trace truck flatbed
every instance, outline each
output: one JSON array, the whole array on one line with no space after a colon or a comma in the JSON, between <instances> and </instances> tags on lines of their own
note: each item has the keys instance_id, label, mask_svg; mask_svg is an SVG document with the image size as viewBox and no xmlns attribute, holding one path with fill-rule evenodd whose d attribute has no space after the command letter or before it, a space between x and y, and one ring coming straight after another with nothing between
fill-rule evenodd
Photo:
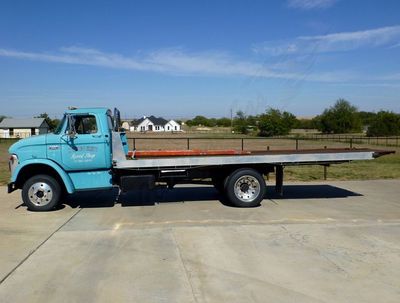
<instances>
[{"instance_id":1,"label":"truck flatbed","mask_svg":"<svg viewBox=\"0 0 400 303\"><path fill-rule=\"evenodd\" d=\"M223 150L188 150L164 151L160 150L154 151L134 151L128 152L129 160L123 150L122 142L118 133L113 133L113 165L114 169L149 169L170 168L183 169L197 167L207 166L255 164L265 164L286 166L293 165L322 164L322 165L347 162L355 160L370 160L386 154L394 153L394 151L387 151L362 148L363 149L349 148L309 149L292 150L294 149L282 150L248 151ZM135 158L135 153L142 155L138 158Z\"/></svg>"},{"instance_id":2,"label":"truck flatbed","mask_svg":"<svg viewBox=\"0 0 400 303\"><path fill-rule=\"evenodd\" d=\"M364 149L305 149L303 150L280 150L258 151L247 151L244 153L233 155L225 155L221 154L215 155L204 155L205 151L200 153L200 155L184 156L178 154L174 156L152 156L136 158L128 160L124 158L114 159L114 168L119 169L135 169L158 168L188 168L201 166L220 165L251 164L262 164L283 165L320 164L341 163L356 160L370 160L393 152L387 151Z\"/></svg>"}]
</instances>

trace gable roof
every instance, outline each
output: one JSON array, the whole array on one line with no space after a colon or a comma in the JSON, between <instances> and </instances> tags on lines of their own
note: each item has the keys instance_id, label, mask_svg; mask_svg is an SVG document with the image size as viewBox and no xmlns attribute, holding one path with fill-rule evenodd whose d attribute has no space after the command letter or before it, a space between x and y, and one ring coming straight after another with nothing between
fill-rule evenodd
<instances>
[{"instance_id":1,"label":"gable roof","mask_svg":"<svg viewBox=\"0 0 400 303\"><path fill-rule=\"evenodd\" d=\"M172 119L171 119L166 123L170 123L172 125L176 125L180 126L180 124L174 120Z\"/></svg>"},{"instance_id":2,"label":"gable roof","mask_svg":"<svg viewBox=\"0 0 400 303\"><path fill-rule=\"evenodd\" d=\"M45 123L44 127L48 127L48 125L44 118L32 118L24 119L4 118L0 124L0 128L39 128L44 123Z\"/></svg>"},{"instance_id":3,"label":"gable roof","mask_svg":"<svg viewBox=\"0 0 400 303\"><path fill-rule=\"evenodd\" d=\"M149 119L154 125L161 125L163 126L168 123L168 121L161 117L156 117L152 115L148 117L143 117L137 120L135 120L131 123L136 126L143 122L145 119Z\"/></svg>"}]
</instances>

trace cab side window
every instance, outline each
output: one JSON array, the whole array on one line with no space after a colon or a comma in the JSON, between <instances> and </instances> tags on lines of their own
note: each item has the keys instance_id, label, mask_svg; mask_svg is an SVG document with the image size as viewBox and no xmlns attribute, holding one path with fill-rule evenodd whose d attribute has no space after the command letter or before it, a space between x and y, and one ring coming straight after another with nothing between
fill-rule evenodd
<instances>
[{"instance_id":1,"label":"cab side window","mask_svg":"<svg viewBox=\"0 0 400 303\"><path fill-rule=\"evenodd\" d=\"M96 120L95 116L91 115L76 115L75 118L75 129L77 134L90 134L97 133L98 128L97 127Z\"/></svg>"}]
</instances>

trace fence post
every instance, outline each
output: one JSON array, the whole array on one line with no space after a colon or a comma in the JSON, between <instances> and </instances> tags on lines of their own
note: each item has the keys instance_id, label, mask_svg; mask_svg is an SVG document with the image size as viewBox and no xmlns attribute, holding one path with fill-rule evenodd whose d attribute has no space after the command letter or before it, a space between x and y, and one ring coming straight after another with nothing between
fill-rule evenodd
<instances>
[{"instance_id":1,"label":"fence post","mask_svg":"<svg viewBox=\"0 0 400 303\"><path fill-rule=\"evenodd\" d=\"M298 138L296 138L296 150L298 150Z\"/></svg>"},{"instance_id":2,"label":"fence post","mask_svg":"<svg viewBox=\"0 0 400 303\"><path fill-rule=\"evenodd\" d=\"M190 138L187 138L187 150L191 149L190 148Z\"/></svg>"},{"instance_id":3,"label":"fence post","mask_svg":"<svg viewBox=\"0 0 400 303\"><path fill-rule=\"evenodd\" d=\"M244 138L241 138L241 149L243 152L244 148Z\"/></svg>"},{"instance_id":4,"label":"fence post","mask_svg":"<svg viewBox=\"0 0 400 303\"><path fill-rule=\"evenodd\" d=\"M134 137L133 139L133 148L135 151L136 147L136 141Z\"/></svg>"},{"instance_id":5,"label":"fence post","mask_svg":"<svg viewBox=\"0 0 400 303\"><path fill-rule=\"evenodd\" d=\"M353 147L353 138L350 138L350 149L354 148Z\"/></svg>"},{"instance_id":6,"label":"fence post","mask_svg":"<svg viewBox=\"0 0 400 303\"><path fill-rule=\"evenodd\" d=\"M388 137L386 137L386 146L388 146Z\"/></svg>"},{"instance_id":7,"label":"fence post","mask_svg":"<svg viewBox=\"0 0 400 303\"><path fill-rule=\"evenodd\" d=\"M327 165L324 165L324 180L327 180ZM327 146L324 146L324 149L327 149Z\"/></svg>"}]
</instances>

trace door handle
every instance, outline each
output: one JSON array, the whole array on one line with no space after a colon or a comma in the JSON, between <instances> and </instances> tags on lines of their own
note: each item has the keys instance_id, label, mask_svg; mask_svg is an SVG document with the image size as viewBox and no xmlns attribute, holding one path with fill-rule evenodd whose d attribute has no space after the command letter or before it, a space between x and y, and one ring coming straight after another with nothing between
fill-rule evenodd
<instances>
[{"instance_id":1,"label":"door handle","mask_svg":"<svg viewBox=\"0 0 400 303\"><path fill-rule=\"evenodd\" d=\"M103 136L101 135L92 135L92 137L97 138L101 138Z\"/></svg>"}]
</instances>

